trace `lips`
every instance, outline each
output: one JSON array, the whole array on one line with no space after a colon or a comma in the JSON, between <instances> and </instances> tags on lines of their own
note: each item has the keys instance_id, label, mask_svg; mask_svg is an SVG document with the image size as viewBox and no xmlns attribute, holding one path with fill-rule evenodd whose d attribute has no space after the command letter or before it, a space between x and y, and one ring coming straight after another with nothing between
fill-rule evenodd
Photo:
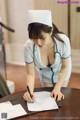
<instances>
[{"instance_id":1,"label":"lips","mask_svg":"<svg viewBox=\"0 0 80 120\"><path fill-rule=\"evenodd\" d=\"M37 45L40 47L42 47L42 45Z\"/></svg>"}]
</instances>

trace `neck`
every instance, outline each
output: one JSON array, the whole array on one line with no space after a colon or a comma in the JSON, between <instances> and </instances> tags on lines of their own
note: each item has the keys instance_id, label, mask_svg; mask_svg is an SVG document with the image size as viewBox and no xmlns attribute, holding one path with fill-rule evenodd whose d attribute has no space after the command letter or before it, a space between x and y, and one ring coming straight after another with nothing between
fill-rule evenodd
<instances>
[{"instance_id":1,"label":"neck","mask_svg":"<svg viewBox=\"0 0 80 120\"><path fill-rule=\"evenodd\" d=\"M51 37L47 46L49 49L53 48L55 46L55 42Z\"/></svg>"}]
</instances>

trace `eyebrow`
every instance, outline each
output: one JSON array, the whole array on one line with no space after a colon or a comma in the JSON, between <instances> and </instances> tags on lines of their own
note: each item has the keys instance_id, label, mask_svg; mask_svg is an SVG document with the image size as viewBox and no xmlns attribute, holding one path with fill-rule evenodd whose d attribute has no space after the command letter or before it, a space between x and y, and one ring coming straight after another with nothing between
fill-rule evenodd
<instances>
[{"instance_id":1,"label":"eyebrow","mask_svg":"<svg viewBox=\"0 0 80 120\"><path fill-rule=\"evenodd\" d=\"M41 38L45 38L45 36L43 35L38 36Z\"/></svg>"}]
</instances>

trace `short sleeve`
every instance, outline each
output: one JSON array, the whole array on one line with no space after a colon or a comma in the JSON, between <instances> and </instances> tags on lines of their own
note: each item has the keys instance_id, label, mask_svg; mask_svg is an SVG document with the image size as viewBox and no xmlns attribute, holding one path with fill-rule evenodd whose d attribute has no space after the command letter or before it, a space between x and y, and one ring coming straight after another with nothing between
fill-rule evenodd
<instances>
[{"instance_id":1,"label":"short sleeve","mask_svg":"<svg viewBox=\"0 0 80 120\"><path fill-rule=\"evenodd\" d=\"M70 42L69 38L65 35L64 36L64 41L63 52L62 57L63 59L68 58L71 54L71 49Z\"/></svg>"},{"instance_id":2,"label":"short sleeve","mask_svg":"<svg viewBox=\"0 0 80 120\"><path fill-rule=\"evenodd\" d=\"M26 44L24 46L24 57L25 63L29 64L33 62L33 57L32 44L28 43L27 41Z\"/></svg>"}]
</instances>

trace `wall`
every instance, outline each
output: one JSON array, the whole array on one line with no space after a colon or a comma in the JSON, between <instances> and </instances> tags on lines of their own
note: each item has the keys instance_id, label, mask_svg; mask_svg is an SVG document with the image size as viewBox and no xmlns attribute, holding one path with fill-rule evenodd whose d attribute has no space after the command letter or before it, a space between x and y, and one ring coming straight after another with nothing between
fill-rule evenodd
<instances>
[{"instance_id":1,"label":"wall","mask_svg":"<svg viewBox=\"0 0 80 120\"><path fill-rule=\"evenodd\" d=\"M7 18L7 13L6 10L7 10L6 6L7 8L6 4L6 0L0 0L0 13L1 21L6 25L8 25ZM9 39L8 35L8 31L4 29L3 28L4 35L4 39L5 41L3 42L7 43Z\"/></svg>"},{"instance_id":2,"label":"wall","mask_svg":"<svg viewBox=\"0 0 80 120\"><path fill-rule=\"evenodd\" d=\"M66 26L68 26L67 17L67 4L63 5L64 4L58 4L57 1L59 0L43 0L37 1L39 0L34 0L35 9L47 9L51 10L52 14L53 23L55 23L59 29L61 32L62 30L65 34L69 33L66 31L68 31L68 27Z\"/></svg>"},{"instance_id":3,"label":"wall","mask_svg":"<svg viewBox=\"0 0 80 120\"><path fill-rule=\"evenodd\" d=\"M8 18L8 22L10 26L14 29L15 29L15 33L13 34L14 33L9 33L9 41L6 45L6 50L7 62L10 63L10 62L13 63L19 64L23 63L24 64L23 48L24 46L25 41L28 39L27 30L27 10L30 9L48 9L52 11L52 15L53 21L60 29L60 30L65 32L67 35L67 5L61 7L61 5L58 5L56 1L56 0L52 1L54 0L39 0L41 1L37 0L7 0L7 4ZM63 15L64 14L65 17L62 20ZM63 10L63 13L62 12Z\"/></svg>"},{"instance_id":4,"label":"wall","mask_svg":"<svg viewBox=\"0 0 80 120\"><path fill-rule=\"evenodd\" d=\"M15 33L9 33L9 39L6 45L6 51L7 61L8 63L21 64L25 64L24 61L24 54L23 56L24 44L27 39L28 39L27 30L27 10L30 9L48 9L52 11L52 15L53 21L58 27L60 30L67 34L68 28L67 29L68 24L67 17L67 4L59 4L58 5L57 0L7 0L7 4L8 18L8 22L9 26L11 26L14 30L15 28ZM80 35L79 18L80 20L79 14L76 14L75 11L76 7L75 5L71 5L71 37L71 45L73 49L72 51L72 55L73 69L74 72L79 71L80 68L78 64L79 64L80 57L78 57L79 50L78 49L78 53L75 49L79 48L80 44L79 39L76 38L80 38L79 35ZM77 33L79 34L75 34L75 30ZM79 41L79 45L78 43ZM77 59L76 57L77 55Z\"/></svg>"},{"instance_id":5,"label":"wall","mask_svg":"<svg viewBox=\"0 0 80 120\"><path fill-rule=\"evenodd\" d=\"M80 12L77 12L77 7L80 7L80 4L71 4L71 20L70 18L71 26L71 40L72 54L73 68L73 72L79 72L80 74ZM76 1L79 2L80 2L80 0Z\"/></svg>"},{"instance_id":6,"label":"wall","mask_svg":"<svg viewBox=\"0 0 80 120\"><path fill-rule=\"evenodd\" d=\"M27 30L27 10L29 9L33 9L34 7L34 0L7 0L7 4L8 18L8 22L11 27L15 30L15 33L9 33L9 41L6 45L6 54L7 62L10 63L20 64L24 64L23 48L24 46L25 41L28 39Z\"/></svg>"},{"instance_id":7,"label":"wall","mask_svg":"<svg viewBox=\"0 0 80 120\"><path fill-rule=\"evenodd\" d=\"M80 7L80 4L72 4L71 7L71 44L73 49L77 49L80 50L80 12L77 12L77 7ZM79 0L79 1L80 1L80 0Z\"/></svg>"}]
</instances>

